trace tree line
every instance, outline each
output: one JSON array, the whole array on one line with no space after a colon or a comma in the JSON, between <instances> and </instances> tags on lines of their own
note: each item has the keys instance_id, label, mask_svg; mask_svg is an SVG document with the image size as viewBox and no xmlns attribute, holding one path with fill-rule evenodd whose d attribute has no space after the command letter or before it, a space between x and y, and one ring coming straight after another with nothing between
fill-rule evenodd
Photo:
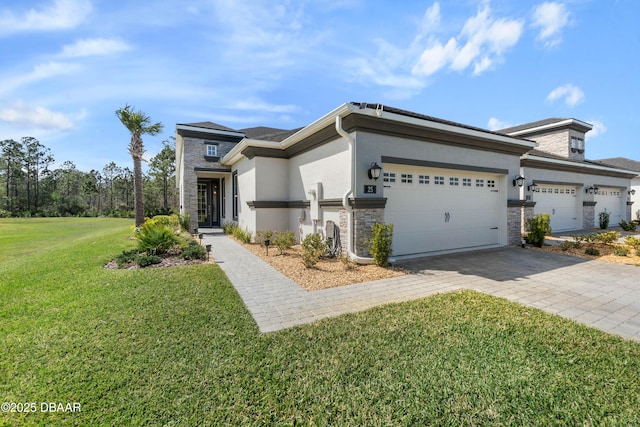
<instances>
[{"instance_id":1,"label":"tree line","mask_svg":"<svg viewBox=\"0 0 640 427\"><path fill-rule=\"evenodd\" d=\"M72 161L65 161L59 167L51 168L55 161L51 150L32 137L24 137L19 141L8 139L0 142L0 217L43 216L108 216L135 217L134 174L128 167L121 167L112 162L107 164L100 170L80 171ZM175 189L175 138L171 137L163 142L163 149L155 156L149 160L147 173L143 174L143 196L145 217L174 212L177 206L177 197Z\"/></svg>"}]
</instances>

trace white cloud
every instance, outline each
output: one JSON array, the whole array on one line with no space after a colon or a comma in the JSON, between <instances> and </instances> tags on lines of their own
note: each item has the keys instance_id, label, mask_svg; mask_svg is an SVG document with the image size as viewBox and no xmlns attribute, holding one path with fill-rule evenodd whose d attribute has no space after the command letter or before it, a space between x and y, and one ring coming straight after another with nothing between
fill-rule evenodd
<instances>
[{"instance_id":1,"label":"white cloud","mask_svg":"<svg viewBox=\"0 0 640 427\"><path fill-rule=\"evenodd\" d=\"M583 101L585 96L584 92L578 87L571 84L565 84L567 85L560 86L551 91L548 95L546 99L550 102L563 98L566 105L573 107Z\"/></svg>"},{"instance_id":2,"label":"white cloud","mask_svg":"<svg viewBox=\"0 0 640 427\"><path fill-rule=\"evenodd\" d=\"M84 21L84 19L92 12L92 6L89 0L54 0L52 3L38 10L32 8L22 14L17 15L9 9L0 10L0 34L8 34L21 31L33 31L54 30L74 28Z\"/></svg>"},{"instance_id":3,"label":"white cloud","mask_svg":"<svg viewBox=\"0 0 640 427\"><path fill-rule=\"evenodd\" d=\"M80 65L77 64L51 61L47 63L35 65L32 71L26 74L14 77L2 77L3 83L0 89L0 94L9 92L27 84L50 78L55 76L66 75L74 73L81 69Z\"/></svg>"},{"instance_id":4,"label":"white cloud","mask_svg":"<svg viewBox=\"0 0 640 427\"><path fill-rule=\"evenodd\" d=\"M603 122L602 122L598 120L592 120L587 122L593 125L593 129L586 133L586 139L588 140L596 137L608 131L607 130L607 129Z\"/></svg>"},{"instance_id":5,"label":"white cloud","mask_svg":"<svg viewBox=\"0 0 640 427\"><path fill-rule=\"evenodd\" d=\"M114 39L109 39L98 38L94 39L88 39L80 40L73 44L64 46L62 51L61 56L66 57L83 57L90 56L107 55L124 51L128 51L132 48L129 45L122 41Z\"/></svg>"},{"instance_id":6,"label":"white cloud","mask_svg":"<svg viewBox=\"0 0 640 427\"><path fill-rule=\"evenodd\" d=\"M562 31L570 22L571 15L564 4L555 2L545 2L535 7L532 14L533 21L532 26L539 29L537 40L543 43L544 46L549 48L558 45L562 40Z\"/></svg>"},{"instance_id":7,"label":"white cloud","mask_svg":"<svg viewBox=\"0 0 640 427\"><path fill-rule=\"evenodd\" d=\"M0 121L5 122L17 127L51 130L70 130L74 127L72 121L65 115L59 112L52 111L44 107L38 106L31 106L20 100L18 100L9 107L0 110Z\"/></svg>"},{"instance_id":8,"label":"white cloud","mask_svg":"<svg viewBox=\"0 0 640 427\"><path fill-rule=\"evenodd\" d=\"M301 110L297 105L288 104L284 105L272 104L267 103L259 99L248 99L239 101L230 104L225 108L236 110L265 112L272 113L295 113Z\"/></svg>"},{"instance_id":9,"label":"white cloud","mask_svg":"<svg viewBox=\"0 0 640 427\"><path fill-rule=\"evenodd\" d=\"M472 66L473 74L477 75L489 69L495 64L503 62L505 53L518 42L522 34L524 24L522 20L492 17L490 7L486 4L474 17L468 19L457 36L449 39L446 44L435 38L431 38L429 46L423 50L417 62L412 69L413 74L419 76L429 76L446 67L456 71L462 71Z\"/></svg>"},{"instance_id":10,"label":"white cloud","mask_svg":"<svg viewBox=\"0 0 640 427\"><path fill-rule=\"evenodd\" d=\"M492 116L489 120L487 125L489 130L494 131L508 128L512 126L513 125L507 122L506 122Z\"/></svg>"}]
</instances>

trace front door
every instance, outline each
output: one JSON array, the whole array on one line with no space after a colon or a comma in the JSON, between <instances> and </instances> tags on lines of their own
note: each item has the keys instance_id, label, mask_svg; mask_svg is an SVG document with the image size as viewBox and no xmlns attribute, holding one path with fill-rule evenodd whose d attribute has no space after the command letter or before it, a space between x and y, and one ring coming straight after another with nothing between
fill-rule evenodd
<instances>
[{"instance_id":1,"label":"front door","mask_svg":"<svg viewBox=\"0 0 640 427\"><path fill-rule=\"evenodd\" d=\"M219 214L218 210L219 200L218 201L219 193L219 179L214 179L210 180L206 180L198 181L197 186L197 205L198 227L206 227L219 226Z\"/></svg>"}]
</instances>

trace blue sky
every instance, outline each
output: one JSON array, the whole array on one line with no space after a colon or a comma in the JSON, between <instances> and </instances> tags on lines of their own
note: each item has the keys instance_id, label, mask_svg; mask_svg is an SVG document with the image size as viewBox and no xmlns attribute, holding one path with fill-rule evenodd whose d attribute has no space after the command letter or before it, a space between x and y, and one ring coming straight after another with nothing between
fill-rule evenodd
<instances>
[{"instance_id":1,"label":"blue sky","mask_svg":"<svg viewBox=\"0 0 640 427\"><path fill-rule=\"evenodd\" d=\"M261 125L289 129L310 123L344 102L363 101L388 105L488 129L496 129L551 117L572 117L595 125L587 139L587 157L593 159L622 156L640 161L640 25L640 3L636 0L580 0L554 1L468 0L439 1L291 0L159 0L151 2L99 0L25 0L0 3L0 139L34 136L52 150L58 164L70 159L82 170L101 169L110 161L132 167L126 148L130 137L113 112L128 103L166 125L163 134L144 138L148 159L162 149L161 141L175 134L175 124L210 120L235 129Z\"/></svg>"}]
</instances>

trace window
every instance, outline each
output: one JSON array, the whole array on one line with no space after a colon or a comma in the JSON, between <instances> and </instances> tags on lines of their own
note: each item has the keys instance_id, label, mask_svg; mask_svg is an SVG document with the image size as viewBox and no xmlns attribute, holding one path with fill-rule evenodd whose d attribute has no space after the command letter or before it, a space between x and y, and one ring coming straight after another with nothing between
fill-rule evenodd
<instances>
[{"instance_id":1,"label":"window","mask_svg":"<svg viewBox=\"0 0 640 427\"><path fill-rule=\"evenodd\" d=\"M471 187L472 185L471 181L473 181L469 178L463 178L462 183L463 181L463 187Z\"/></svg>"},{"instance_id":2,"label":"window","mask_svg":"<svg viewBox=\"0 0 640 427\"><path fill-rule=\"evenodd\" d=\"M206 156L212 157L216 157L217 155L217 145L206 145Z\"/></svg>"},{"instance_id":3,"label":"window","mask_svg":"<svg viewBox=\"0 0 640 427\"><path fill-rule=\"evenodd\" d=\"M221 216L226 219L226 193L225 182L225 178L221 178L221 198L222 202L221 211Z\"/></svg>"},{"instance_id":4,"label":"window","mask_svg":"<svg viewBox=\"0 0 640 427\"><path fill-rule=\"evenodd\" d=\"M487 187L491 188L495 188L495 180L487 180Z\"/></svg>"},{"instance_id":5,"label":"window","mask_svg":"<svg viewBox=\"0 0 640 427\"><path fill-rule=\"evenodd\" d=\"M429 184L429 176L423 175L419 175L419 184Z\"/></svg>"},{"instance_id":6,"label":"window","mask_svg":"<svg viewBox=\"0 0 640 427\"><path fill-rule=\"evenodd\" d=\"M391 172L384 172L383 175L383 182L395 183L396 181L396 174Z\"/></svg>"},{"instance_id":7,"label":"window","mask_svg":"<svg viewBox=\"0 0 640 427\"><path fill-rule=\"evenodd\" d=\"M449 185L452 186L457 186L459 185L459 181L458 177L450 177L449 181Z\"/></svg>"},{"instance_id":8,"label":"window","mask_svg":"<svg viewBox=\"0 0 640 427\"><path fill-rule=\"evenodd\" d=\"M413 175L411 174L401 174L401 182L404 183L409 183L409 184L413 182Z\"/></svg>"},{"instance_id":9,"label":"window","mask_svg":"<svg viewBox=\"0 0 640 427\"><path fill-rule=\"evenodd\" d=\"M434 179L434 184L437 185L444 185L444 177L442 176L435 176Z\"/></svg>"},{"instance_id":10,"label":"window","mask_svg":"<svg viewBox=\"0 0 640 427\"><path fill-rule=\"evenodd\" d=\"M237 171L234 171L232 175L232 186L233 208L233 219L237 221L239 210L239 206L238 202L239 197L238 180Z\"/></svg>"},{"instance_id":11,"label":"window","mask_svg":"<svg viewBox=\"0 0 640 427\"><path fill-rule=\"evenodd\" d=\"M482 179L476 179L476 187L484 187L484 180Z\"/></svg>"}]
</instances>

